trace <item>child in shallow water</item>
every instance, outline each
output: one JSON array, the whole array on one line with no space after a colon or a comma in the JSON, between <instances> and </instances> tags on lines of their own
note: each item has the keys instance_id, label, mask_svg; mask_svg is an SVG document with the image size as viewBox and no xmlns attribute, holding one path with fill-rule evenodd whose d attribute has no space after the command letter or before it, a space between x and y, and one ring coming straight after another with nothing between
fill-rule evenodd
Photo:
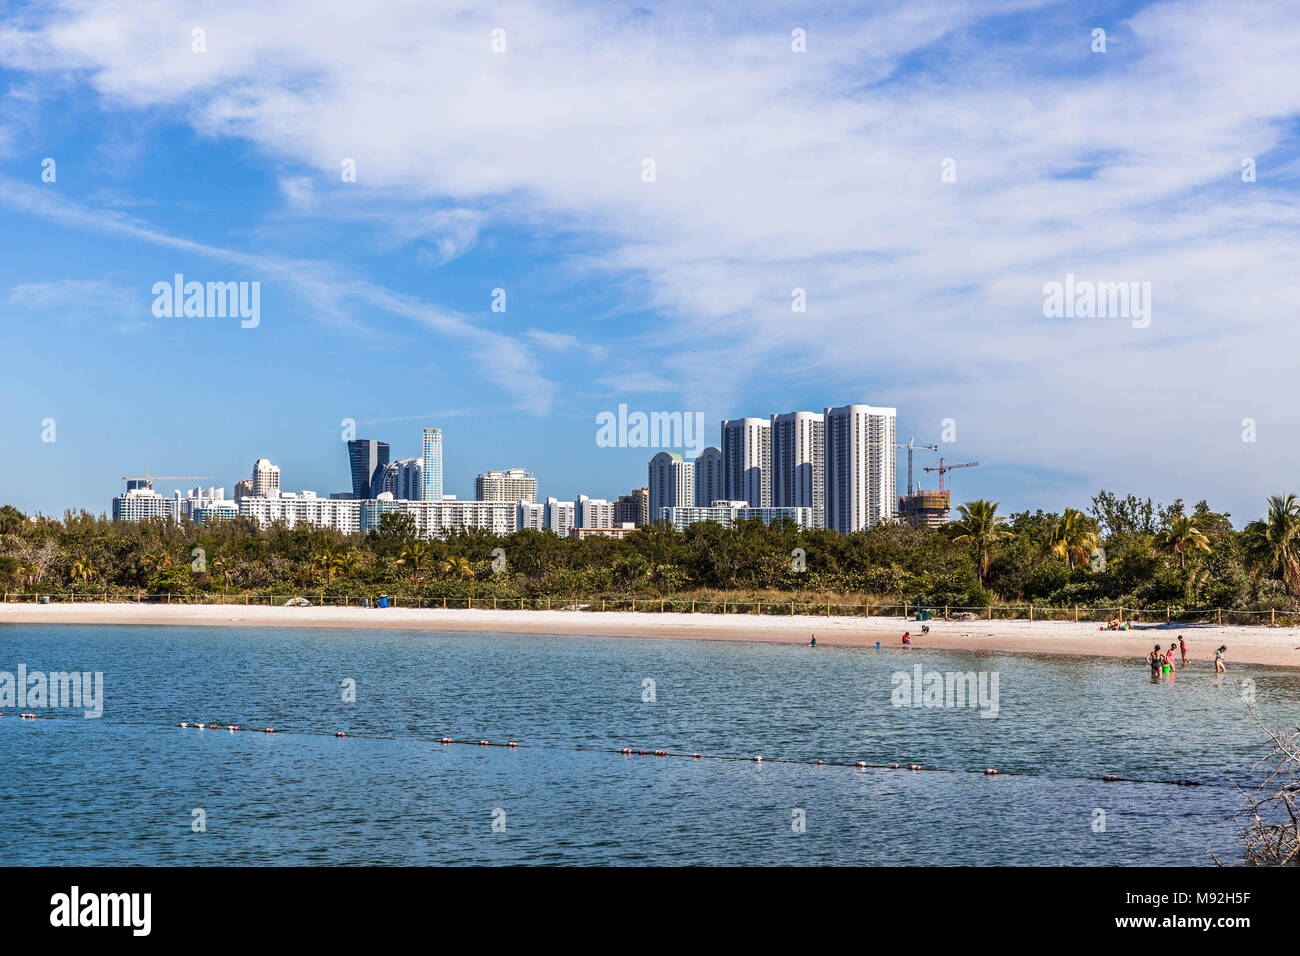
<instances>
[{"instance_id":1,"label":"child in shallow water","mask_svg":"<svg viewBox=\"0 0 1300 956\"><path fill-rule=\"evenodd\" d=\"M911 643L910 632L905 632L902 638L902 643L905 645L910 647Z\"/></svg>"}]
</instances>

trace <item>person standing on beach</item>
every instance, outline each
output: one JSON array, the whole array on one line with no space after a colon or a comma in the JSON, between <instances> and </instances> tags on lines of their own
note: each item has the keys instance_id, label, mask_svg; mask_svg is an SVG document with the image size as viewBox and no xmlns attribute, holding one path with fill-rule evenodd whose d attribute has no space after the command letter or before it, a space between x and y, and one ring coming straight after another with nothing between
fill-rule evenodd
<instances>
[{"instance_id":1,"label":"person standing on beach","mask_svg":"<svg viewBox=\"0 0 1300 956\"><path fill-rule=\"evenodd\" d=\"M1226 645L1222 645L1215 653L1214 658L1216 673L1222 673L1226 672L1226 667L1224 659L1224 652L1227 650Z\"/></svg>"},{"instance_id":2,"label":"person standing on beach","mask_svg":"<svg viewBox=\"0 0 1300 956\"><path fill-rule=\"evenodd\" d=\"M1181 634L1178 639L1181 658L1181 663L1185 668L1187 661L1186 652L1186 648L1183 636Z\"/></svg>"}]
</instances>

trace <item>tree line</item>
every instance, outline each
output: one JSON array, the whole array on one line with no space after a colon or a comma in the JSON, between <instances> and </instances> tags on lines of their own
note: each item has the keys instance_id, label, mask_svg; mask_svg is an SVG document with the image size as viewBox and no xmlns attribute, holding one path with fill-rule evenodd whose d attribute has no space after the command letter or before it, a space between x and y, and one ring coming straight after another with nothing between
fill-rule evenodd
<instances>
[{"instance_id":1,"label":"tree line","mask_svg":"<svg viewBox=\"0 0 1300 956\"><path fill-rule=\"evenodd\" d=\"M11 506L0 507L0 584L8 593L71 592L120 596L313 593L360 596L386 594L426 597L663 596L725 592L767 596L817 596L962 607L1008 604L1300 610L1300 504L1292 494L1270 497L1264 516L1235 531L1227 514L1212 511L1204 500L1187 510L1181 499L1167 505L1101 490L1086 508L999 514L999 502L977 499L958 506L952 522L934 530L889 523L851 534L798 528L791 522L745 522L731 529L707 521L678 532L661 522L621 539L572 539L530 529L501 537L476 530L427 541L418 536L409 515L384 514L380 528L363 535L279 524L264 529L244 517L205 525L157 519L129 523L71 511L61 520L28 517Z\"/></svg>"}]
</instances>

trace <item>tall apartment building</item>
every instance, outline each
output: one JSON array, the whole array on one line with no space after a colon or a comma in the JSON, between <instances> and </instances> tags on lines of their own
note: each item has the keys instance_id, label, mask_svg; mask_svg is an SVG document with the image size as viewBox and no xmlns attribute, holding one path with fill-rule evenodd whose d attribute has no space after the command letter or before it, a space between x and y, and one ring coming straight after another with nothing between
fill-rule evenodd
<instances>
[{"instance_id":1,"label":"tall apartment building","mask_svg":"<svg viewBox=\"0 0 1300 956\"><path fill-rule=\"evenodd\" d=\"M615 525L632 524L638 528L650 523L649 487L634 489L630 494L620 496L615 503Z\"/></svg>"},{"instance_id":2,"label":"tall apartment building","mask_svg":"<svg viewBox=\"0 0 1300 956\"><path fill-rule=\"evenodd\" d=\"M577 518L576 505L574 501L559 501L553 497L547 499L545 506L545 520L546 526L557 534L564 536L568 534L570 528L577 526Z\"/></svg>"},{"instance_id":3,"label":"tall apartment building","mask_svg":"<svg viewBox=\"0 0 1300 956\"><path fill-rule=\"evenodd\" d=\"M257 497L272 497L280 494L280 469L272 464L268 459L262 458L255 462L252 475L253 495Z\"/></svg>"},{"instance_id":4,"label":"tall apartment building","mask_svg":"<svg viewBox=\"0 0 1300 956\"><path fill-rule=\"evenodd\" d=\"M517 530L517 503L451 500L428 501L394 500L385 495L380 498L351 503L359 506L359 530L364 533L379 527L383 514L391 512L412 515L416 531L421 537L444 537L449 534L475 529L482 529L496 535L509 535Z\"/></svg>"},{"instance_id":5,"label":"tall apartment building","mask_svg":"<svg viewBox=\"0 0 1300 956\"><path fill-rule=\"evenodd\" d=\"M771 461L771 423L768 419L744 418L721 422L722 446L723 493L720 497L732 500L747 500L755 508L769 508L771 501L770 479Z\"/></svg>"},{"instance_id":6,"label":"tall apartment building","mask_svg":"<svg viewBox=\"0 0 1300 956\"><path fill-rule=\"evenodd\" d=\"M825 414L805 411L771 415L771 507L806 507L812 510L814 527L823 527L825 519Z\"/></svg>"},{"instance_id":7,"label":"tall apartment building","mask_svg":"<svg viewBox=\"0 0 1300 956\"><path fill-rule=\"evenodd\" d=\"M359 531L361 499L320 498L313 491L303 491L299 493L281 492L274 496L254 496L242 498L239 504L239 516L256 519L263 528L277 521L282 521L292 528L300 525L333 529L348 534Z\"/></svg>"},{"instance_id":8,"label":"tall apartment building","mask_svg":"<svg viewBox=\"0 0 1300 956\"><path fill-rule=\"evenodd\" d=\"M388 464L390 447L387 443L371 440L351 440L347 442L352 484L352 493L357 499L370 497L374 478L377 472Z\"/></svg>"},{"instance_id":9,"label":"tall apartment building","mask_svg":"<svg viewBox=\"0 0 1300 956\"><path fill-rule=\"evenodd\" d=\"M178 497L176 504L178 516L187 518L197 524L205 524L215 520L224 520L238 516L238 503L224 499L224 488L208 487L198 487L187 490L184 497Z\"/></svg>"},{"instance_id":10,"label":"tall apartment building","mask_svg":"<svg viewBox=\"0 0 1300 956\"><path fill-rule=\"evenodd\" d=\"M536 502L537 482L533 474L521 468L513 468L503 471L491 471L479 474L476 478L476 499L482 501Z\"/></svg>"},{"instance_id":11,"label":"tall apartment building","mask_svg":"<svg viewBox=\"0 0 1300 956\"><path fill-rule=\"evenodd\" d=\"M681 531L693 523L711 521L729 528L743 521L756 519L768 524L781 519L791 519L800 530L813 527L812 508L793 507L751 508L746 502L718 500L705 507L683 507L666 509L665 518L676 530Z\"/></svg>"},{"instance_id":12,"label":"tall apartment building","mask_svg":"<svg viewBox=\"0 0 1300 956\"><path fill-rule=\"evenodd\" d=\"M546 517L547 507L546 503L526 502L518 502L517 507L517 530L547 530L547 525Z\"/></svg>"},{"instance_id":13,"label":"tall apartment building","mask_svg":"<svg viewBox=\"0 0 1300 956\"><path fill-rule=\"evenodd\" d=\"M715 447L708 447L694 460L694 506L707 507L714 501L724 497L722 462L722 451Z\"/></svg>"},{"instance_id":14,"label":"tall apartment building","mask_svg":"<svg viewBox=\"0 0 1300 956\"><path fill-rule=\"evenodd\" d=\"M128 482L128 488L124 493L113 498L111 504L112 520L136 521L160 517L178 521L178 506L177 499L159 494L148 487L144 481Z\"/></svg>"},{"instance_id":15,"label":"tall apartment building","mask_svg":"<svg viewBox=\"0 0 1300 956\"><path fill-rule=\"evenodd\" d=\"M826 527L846 533L868 528L881 521L892 520L897 506L896 485L896 409L859 404L825 409L825 501Z\"/></svg>"},{"instance_id":16,"label":"tall apartment building","mask_svg":"<svg viewBox=\"0 0 1300 956\"><path fill-rule=\"evenodd\" d=\"M605 499L590 498L584 495L579 495L577 516L578 520L577 527L582 529L611 528L615 526L615 507L613 503Z\"/></svg>"},{"instance_id":17,"label":"tall apartment building","mask_svg":"<svg viewBox=\"0 0 1300 956\"><path fill-rule=\"evenodd\" d=\"M373 477L369 495L364 497L377 498L380 494L389 493L396 499L409 500L422 500L424 458L412 457L394 462L390 462L377 471Z\"/></svg>"},{"instance_id":18,"label":"tall apartment building","mask_svg":"<svg viewBox=\"0 0 1300 956\"><path fill-rule=\"evenodd\" d=\"M245 496L252 496L254 493L254 483L252 479L244 479L237 482L234 486L233 499L236 504Z\"/></svg>"},{"instance_id":19,"label":"tall apartment building","mask_svg":"<svg viewBox=\"0 0 1300 956\"><path fill-rule=\"evenodd\" d=\"M427 501L443 501L443 442L441 428L423 428L423 489L419 499Z\"/></svg>"},{"instance_id":20,"label":"tall apartment building","mask_svg":"<svg viewBox=\"0 0 1300 956\"><path fill-rule=\"evenodd\" d=\"M648 470L648 489L651 523L662 519L662 509L666 507L685 507L693 504L694 498L693 461L686 459L678 452L660 452L651 459Z\"/></svg>"}]
</instances>

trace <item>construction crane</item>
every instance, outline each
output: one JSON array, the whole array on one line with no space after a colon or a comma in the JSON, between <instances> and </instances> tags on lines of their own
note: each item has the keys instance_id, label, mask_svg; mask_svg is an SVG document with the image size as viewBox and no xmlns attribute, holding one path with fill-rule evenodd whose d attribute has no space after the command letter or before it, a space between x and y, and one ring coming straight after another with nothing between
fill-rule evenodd
<instances>
[{"instance_id":1,"label":"construction crane","mask_svg":"<svg viewBox=\"0 0 1300 956\"><path fill-rule=\"evenodd\" d=\"M913 453L914 449L925 449L937 451L939 448L938 444L914 444L914 438L910 438L907 444L897 444L896 447L900 449L907 449L908 454L907 491L907 495L913 495L916 490L913 484Z\"/></svg>"},{"instance_id":2,"label":"construction crane","mask_svg":"<svg viewBox=\"0 0 1300 956\"><path fill-rule=\"evenodd\" d=\"M924 466L923 469L926 472L938 471L939 475L939 490L942 495L944 488L944 482L943 477L946 472L962 468L979 466L980 462L974 462L962 463L951 465L945 465L945 460L941 456L938 466Z\"/></svg>"},{"instance_id":3,"label":"construction crane","mask_svg":"<svg viewBox=\"0 0 1300 956\"><path fill-rule=\"evenodd\" d=\"M127 481L144 481L146 488L152 489L152 482L159 480L167 481L169 480L184 481L193 480L213 480L213 476L150 476L147 470L144 477L133 476L124 476L122 480Z\"/></svg>"}]
</instances>

